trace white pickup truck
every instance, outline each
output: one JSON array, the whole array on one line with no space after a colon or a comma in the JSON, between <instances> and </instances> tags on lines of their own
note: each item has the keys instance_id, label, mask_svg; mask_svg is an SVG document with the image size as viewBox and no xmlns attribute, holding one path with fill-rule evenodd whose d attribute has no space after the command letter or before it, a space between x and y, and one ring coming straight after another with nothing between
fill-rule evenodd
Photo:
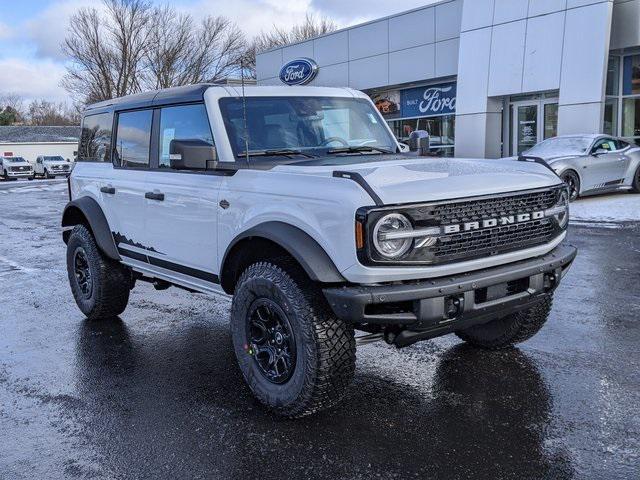
<instances>
[{"instance_id":1,"label":"white pickup truck","mask_svg":"<svg viewBox=\"0 0 640 480\"><path fill-rule=\"evenodd\" d=\"M72 165L70 161L66 160L61 156L43 156L45 155L37 157L34 169L35 175L38 175L48 179L58 176L68 176L72 169Z\"/></svg>"},{"instance_id":2,"label":"white pickup truck","mask_svg":"<svg viewBox=\"0 0 640 480\"><path fill-rule=\"evenodd\" d=\"M339 402L355 372L356 345L380 339L399 348L452 332L479 348L501 349L530 338L542 328L550 312L553 295L576 255L576 248L563 244L569 219L568 187L545 165L523 161L423 158L404 154L384 120L366 94L349 89L305 87L246 87L245 92L230 86L197 85L130 96L89 106L84 115L78 161L69 181L70 201L62 215L70 286L80 310L92 320L122 315L136 281L150 282L158 289L176 286L195 292L233 294L230 323L234 349L242 374L256 398L281 415L298 418Z\"/></svg>"},{"instance_id":3,"label":"white pickup truck","mask_svg":"<svg viewBox=\"0 0 640 480\"><path fill-rule=\"evenodd\" d=\"M0 172L4 180L11 180L21 178L27 178L31 180L34 178L34 173L33 166L26 160L22 157L12 156L0 157Z\"/></svg>"}]
</instances>

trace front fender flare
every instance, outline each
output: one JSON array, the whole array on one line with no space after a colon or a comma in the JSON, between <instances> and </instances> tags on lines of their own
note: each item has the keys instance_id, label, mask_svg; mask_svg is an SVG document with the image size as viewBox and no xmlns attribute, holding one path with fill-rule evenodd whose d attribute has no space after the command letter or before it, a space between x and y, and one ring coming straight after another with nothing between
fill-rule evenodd
<instances>
[{"instance_id":1,"label":"front fender flare","mask_svg":"<svg viewBox=\"0 0 640 480\"><path fill-rule=\"evenodd\" d=\"M62 227L68 227L83 223L82 218L83 216L91 230L96 241L98 248L108 257L114 260L120 260L120 258L112 233L107 220L99 204L93 198L85 196L72 201L66 205L63 213L62 222Z\"/></svg>"},{"instance_id":2,"label":"front fender flare","mask_svg":"<svg viewBox=\"0 0 640 480\"><path fill-rule=\"evenodd\" d=\"M299 228L283 222L274 221L260 224L241 233L227 246L221 265L221 272L225 272L225 267L230 253L236 245L242 241L251 238L262 238L275 243L288 252L303 268L311 280L323 283L342 283L347 282L324 249L308 234Z\"/></svg>"}]
</instances>

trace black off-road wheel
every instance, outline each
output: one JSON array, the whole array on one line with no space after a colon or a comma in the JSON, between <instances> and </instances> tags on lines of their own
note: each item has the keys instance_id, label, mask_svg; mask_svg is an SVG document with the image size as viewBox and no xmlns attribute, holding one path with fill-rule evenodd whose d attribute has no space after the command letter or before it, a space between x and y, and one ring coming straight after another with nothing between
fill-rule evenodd
<instances>
[{"instance_id":1,"label":"black off-road wheel","mask_svg":"<svg viewBox=\"0 0 640 480\"><path fill-rule=\"evenodd\" d=\"M640 168L639 166L634 175L634 177L632 185L632 190L630 190L634 193L640 193Z\"/></svg>"},{"instance_id":2,"label":"black off-road wheel","mask_svg":"<svg viewBox=\"0 0 640 480\"><path fill-rule=\"evenodd\" d=\"M126 309L132 284L131 272L123 265L104 256L98 248L91 232L83 225L77 225L73 229L69 237L67 245L67 264L68 276L72 292L76 302L81 311L91 320L111 318L119 315Z\"/></svg>"},{"instance_id":3,"label":"black off-road wheel","mask_svg":"<svg viewBox=\"0 0 640 480\"><path fill-rule=\"evenodd\" d=\"M298 418L329 408L341 400L354 375L356 352L354 332L352 326L336 318L325 301L321 291L298 266L285 261L255 263L246 269L239 280L234 295L231 312L231 331L234 349L242 375L254 395L260 402L279 415L291 418Z\"/></svg>"},{"instance_id":4,"label":"black off-road wheel","mask_svg":"<svg viewBox=\"0 0 640 480\"><path fill-rule=\"evenodd\" d=\"M580 190L580 179L577 173L571 170L569 170L561 175L562 181L568 186L570 194L569 199L571 203L579 198Z\"/></svg>"},{"instance_id":5,"label":"black off-road wheel","mask_svg":"<svg viewBox=\"0 0 640 480\"><path fill-rule=\"evenodd\" d=\"M467 329L456 332L457 337L470 344L484 349L495 350L505 349L529 339L539 332L547 320L552 306L553 295L549 295L535 305L525 310L497 319L485 324L477 325Z\"/></svg>"}]
</instances>

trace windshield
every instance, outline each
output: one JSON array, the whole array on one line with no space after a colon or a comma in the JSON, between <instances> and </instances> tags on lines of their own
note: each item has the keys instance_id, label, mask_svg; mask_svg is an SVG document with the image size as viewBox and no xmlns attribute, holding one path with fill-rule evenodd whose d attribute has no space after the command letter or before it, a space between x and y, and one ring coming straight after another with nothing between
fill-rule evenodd
<instances>
[{"instance_id":1,"label":"windshield","mask_svg":"<svg viewBox=\"0 0 640 480\"><path fill-rule=\"evenodd\" d=\"M44 156L43 159L44 161L51 162L65 162L64 158L60 156Z\"/></svg>"},{"instance_id":2,"label":"windshield","mask_svg":"<svg viewBox=\"0 0 640 480\"><path fill-rule=\"evenodd\" d=\"M23 163L27 161L22 157L7 157L6 160L11 163Z\"/></svg>"},{"instance_id":3,"label":"windshield","mask_svg":"<svg viewBox=\"0 0 640 480\"><path fill-rule=\"evenodd\" d=\"M350 148L355 153L377 153L396 152L397 146L394 139L372 105L364 99L325 97L246 97L244 107L242 98L222 98L220 104L226 129L235 156L244 156L247 148L245 141L245 123L242 111L246 108L246 130L249 155L266 157L275 152L301 152L308 156L315 156L336 153L349 153ZM261 161L256 157L253 161Z\"/></svg>"},{"instance_id":4,"label":"windshield","mask_svg":"<svg viewBox=\"0 0 640 480\"><path fill-rule=\"evenodd\" d=\"M557 137L545 140L524 153L526 155L541 157L545 158L569 155L580 155L585 154L592 142L592 138L576 136L577 137Z\"/></svg>"}]
</instances>

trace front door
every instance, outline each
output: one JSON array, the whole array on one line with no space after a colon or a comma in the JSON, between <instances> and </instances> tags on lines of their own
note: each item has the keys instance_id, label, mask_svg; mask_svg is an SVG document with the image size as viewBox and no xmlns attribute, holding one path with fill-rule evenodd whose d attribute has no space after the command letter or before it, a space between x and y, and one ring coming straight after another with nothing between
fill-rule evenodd
<instances>
[{"instance_id":1,"label":"front door","mask_svg":"<svg viewBox=\"0 0 640 480\"><path fill-rule=\"evenodd\" d=\"M147 255L151 264L163 269L163 273L176 275L184 281L196 280L210 284L217 283L217 222L219 189L222 177L208 172L171 169L169 148L172 140L201 140L213 145L213 139L205 106L200 104L165 107L157 110L158 120L158 164L149 175L149 194L146 199L146 233L153 241L154 252Z\"/></svg>"},{"instance_id":2,"label":"front door","mask_svg":"<svg viewBox=\"0 0 640 480\"><path fill-rule=\"evenodd\" d=\"M520 155L534 146L542 140L553 137L557 135L557 128L558 106L557 100L538 100L534 101L518 102L512 104L513 125L512 126L512 155Z\"/></svg>"},{"instance_id":3,"label":"front door","mask_svg":"<svg viewBox=\"0 0 640 480\"><path fill-rule=\"evenodd\" d=\"M586 159L582 174L585 184L583 190L593 190L613 187L621 183L625 176L628 164L628 158L625 154L625 147L621 148L617 140L610 138L603 138L596 141L592 147L590 156Z\"/></svg>"}]
</instances>

